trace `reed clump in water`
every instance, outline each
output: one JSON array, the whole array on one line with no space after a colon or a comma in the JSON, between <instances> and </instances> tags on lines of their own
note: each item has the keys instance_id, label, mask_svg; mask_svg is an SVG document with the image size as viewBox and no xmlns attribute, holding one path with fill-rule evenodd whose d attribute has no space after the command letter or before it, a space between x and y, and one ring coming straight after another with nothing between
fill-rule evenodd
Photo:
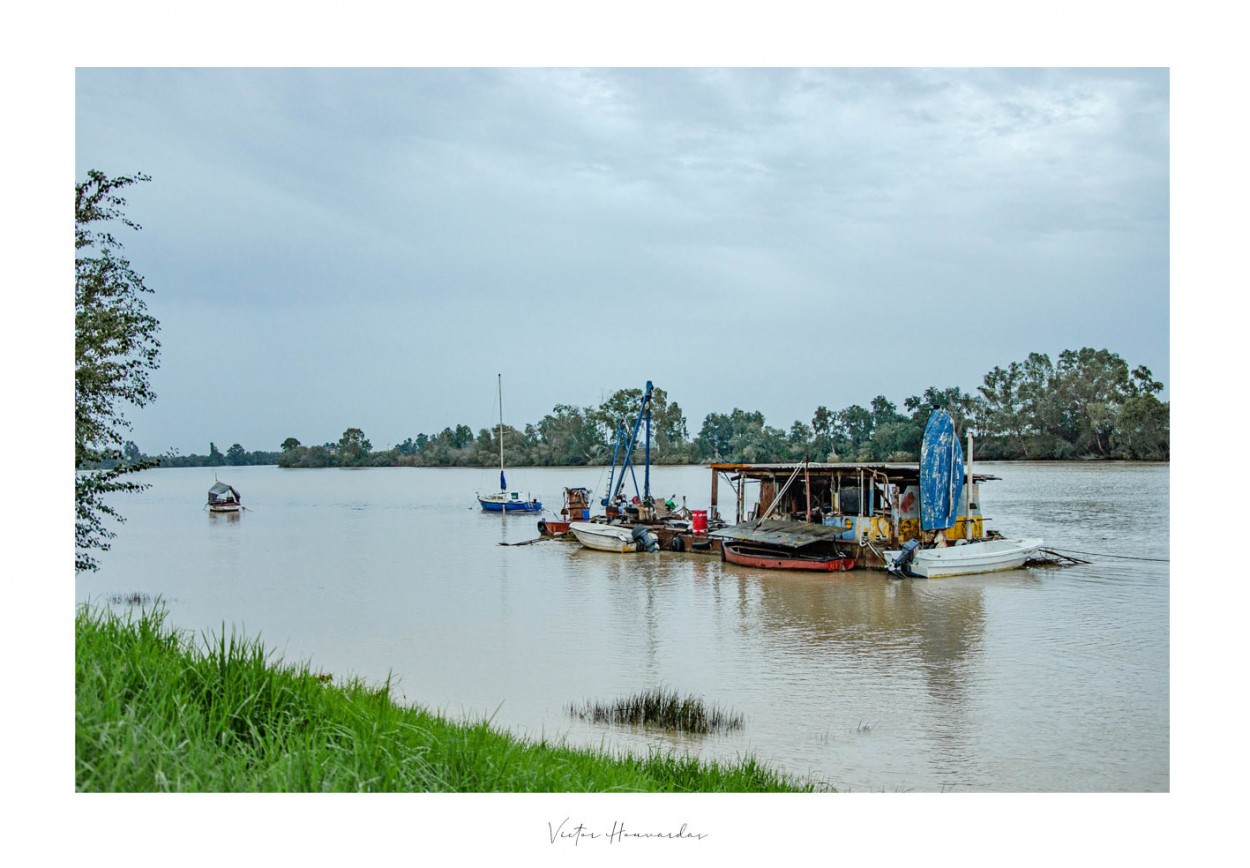
<instances>
[{"instance_id":1,"label":"reed clump in water","mask_svg":"<svg viewBox=\"0 0 1250 868\"><path fill-rule=\"evenodd\" d=\"M608 703L587 703L569 706L570 713L578 718L596 723L642 725L658 726L676 732L701 734L732 731L743 727L744 720L741 714L706 705L700 698L693 696L682 697L674 690L657 687Z\"/></svg>"}]
</instances>

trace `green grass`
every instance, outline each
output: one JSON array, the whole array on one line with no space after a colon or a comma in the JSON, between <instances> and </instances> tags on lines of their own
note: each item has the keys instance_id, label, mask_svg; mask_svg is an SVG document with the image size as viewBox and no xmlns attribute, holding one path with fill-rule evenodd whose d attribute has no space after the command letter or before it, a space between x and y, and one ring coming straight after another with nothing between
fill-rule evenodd
<instances>
[{"instance_id":1,"label":"green grass","mask_svg":"<svg viewBox=\"0 0 1250 868\"><path fill-rule=\"evenodd\" d=\"M459 723L391 700L389 684L371 686L359 681L337 684L331 676L277 660L258 640L221 635L198 642L166 625L166 612L159 606L121 615L110 610L80 607L76 616L76 787L79 791L314 792L321 791L524 792L809 792L824 788L765 768L751 756L733 764L710 762L672 752L652 751L647 757L619 756L540 741L534 744L491 729L487 722Z\"/></svg>"}]
</instances>

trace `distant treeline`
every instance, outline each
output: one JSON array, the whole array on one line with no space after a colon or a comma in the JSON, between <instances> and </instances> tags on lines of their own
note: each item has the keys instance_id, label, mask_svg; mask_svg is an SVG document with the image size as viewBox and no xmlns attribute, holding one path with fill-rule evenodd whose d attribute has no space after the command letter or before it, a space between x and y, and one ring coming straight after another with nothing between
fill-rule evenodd
<instances>
[{"instance_id":1,"label":"distant treeline","mask_svg":"<svg viewBox=\"0 0 1250 868\"><path fill-rule=\"evenodd\" d=\"M239 444L232 445L223 455L213 442L207 455L190 454L185 456L172 453L157 456L148 456L143 454L133 441L127 441L121 453L103 461L83 464L83 469L103 469L121 466L135 465L141 462L155 462L162 467L184 467L266 465L279 464L280 453L260 451L248 452Z\"/></svg>"},{"instance_id":2,"label":"distant treeline","mask_svg":"<svg viewBox=\"0 0 1250 868\"><path fill-rule=\"evenodd\" d=\"M835 412L818 405L809 422L795 421L788 431L767 425L762 413L737 409L708 415L692 439L680 407L659 387L652 394L652 462L662 464L723 462L848 461L917 461L925 422L933 407L950 411L961 434L974 433L977 457L988 460L1118 459L1169 460L1170 407L1156 397L1163 387L1143 365L1133 368L1110 350L1066 350L1054 361L1039 352L988 373L974 395L954 388L932 387L903 401L903 410L881 395L866 408L855 404ZM477 433L462 423L430 435L422 433L388 450L375 451L360 428L348 428L338 442L307 446L292 437L284 441L279 452L248 452L236 443L223 454L211 443L209 456L161 457L161 466L202 466L274 464L284 467L373 466L491 466L499 462L499 428L481 428ZM632 428L642 396L642 389L623 389L595 408L558 405L537 424L503 428L504 460L508 466L578 466L610 463L619 427Z\"/></svg>"}]
</instances>

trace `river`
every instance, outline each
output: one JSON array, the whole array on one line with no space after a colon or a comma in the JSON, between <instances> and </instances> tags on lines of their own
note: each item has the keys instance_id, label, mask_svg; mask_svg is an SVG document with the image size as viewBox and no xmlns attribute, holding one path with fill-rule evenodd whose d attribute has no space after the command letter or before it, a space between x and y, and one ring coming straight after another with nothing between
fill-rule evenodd
<instances>
[{"instance_id":1,"label":"river","mask_svg":"<svg viewBox=\"0 0 1250 868\"><path fill-rule=\"evenodd\" d=\"M537 536L535 516L484 515L473 497L497 484L498 470L419 468L285 470L274 467L158 469L141 474L150 489L112 501L126 518L97 572L77 576L76 599L125 609L131 596L164 601L174 625L198 633L255 635L287 661L308 661L317 670L378 683L390 676L397 697L453 717L483 719L523 737L641 753L659 746L727 760L751 753L771 766L851 792L1157 792L1169 790L1169 469L1165 464L977 464L977 470L1000 477L981 486L988 526L1010 536L1042 536L1048 545L1092 563L938 580L894 580L874 570L822 577L736 567L699 553L606 554L558 541L512 546ZM744 716L745 726L730 734L682 737L581 723L567 709L586 700L609 701L659 685ZM565 485L603 490L603 468L517 468L509 471L510 486L539 496L556 511ZM690 508L707 508L712 476L704 467L652 467L652 491L686 497ZM211 515L202 508L215 474L240 490L246 510L237 516Z\"/></svg>"}]
</instances>

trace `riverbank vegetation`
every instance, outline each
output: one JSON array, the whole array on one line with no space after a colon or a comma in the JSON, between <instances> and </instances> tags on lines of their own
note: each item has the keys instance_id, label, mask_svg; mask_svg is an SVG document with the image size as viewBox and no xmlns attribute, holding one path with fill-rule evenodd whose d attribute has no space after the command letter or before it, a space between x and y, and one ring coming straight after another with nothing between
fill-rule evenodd
<instances>
[{"instance_id":1,"label":"riverbank vegetation","mask_svg":"<svg viewBox=\"0 0 1250 868\"><path fill-rule=\"evenodd\" d=\"M128 404L141 408L155 399L148 376L157 369L160 349L158 321L148 312L144 296L151 291L123 253L123 246L111 233L120 225L137 231L140 227L125 216L123 191L133 184L150 180L143 174L110 178L98 171L90 171L86 180L75 185L75 252L76 256L75 331L75 468L98 471L75 475L75 570L91 571L99 567L93 552L107 550L115 533L105 525L106 519L123 520L107 496L117 492L137 492L147 487L128 476L156 465L157 460L142 458L135 449L128 455L123 453L123 433L130 427L122 411Z\"/></svg>"},{"instance_id":2,"label":"riverbank vegetation","mask_svg":"<svg viewBox=\"0 0 1250 868\"><path fill-rule=\"evenodd\" d=\"M1073 459L1168 460L1170 451L1170 406L1157 398L1163 387L1143 365L1131 369L1123 358L1105 349L1064 350L1055 361L1038 352L987 373L974 395L957 388L930 387L904 400L901 408L882 395L866 406L853 405L834 411L818 405L809 421L796 421L787 429L770 426L760 412L734 408L730 413L710 413L692 438L680 406L661 387L653 389L651 461L660 465L723 462L848 461L916 461L929 410L940 407L950 411L960 431L976 436L976 455L987 460L1068 460ZM338 442L304 446L295 436L285 439L278 452L248 452L236 443L223 455L213 443L207 456L167 456L160 461L167 466L213 466L275 463L283 467L388 466L493 466L499 461L499 430L458 424L431 434L420 433L389 449L375 451L360 428L348 428ZM597 407L556 406L551 413L521 429L503 426L504 453L507 466L580 466L610 463L619 426L632 426L643 392L624 388Z\"/></svg>"},{"instance_id":3,"label":"riverbank vegetation","mask_svg":"<svg viewBox=\"0 0 1250 868\"><path fill-rule=\"evenodd\" d=\"M489 722L459 723L393 701L388 684L338 683L332 676L276 659L258 640L221 635L198 642L168 626L160 606L122 613L80 606L76 619L76 790L81 791L313 792L317 791L472 792L811 792L821 787L789 779L749 758L734 764L712 763L673 753L654 752L647 757L615 756L543 741L531 744L490 728Z\"/></svg>"}]
</instances>

